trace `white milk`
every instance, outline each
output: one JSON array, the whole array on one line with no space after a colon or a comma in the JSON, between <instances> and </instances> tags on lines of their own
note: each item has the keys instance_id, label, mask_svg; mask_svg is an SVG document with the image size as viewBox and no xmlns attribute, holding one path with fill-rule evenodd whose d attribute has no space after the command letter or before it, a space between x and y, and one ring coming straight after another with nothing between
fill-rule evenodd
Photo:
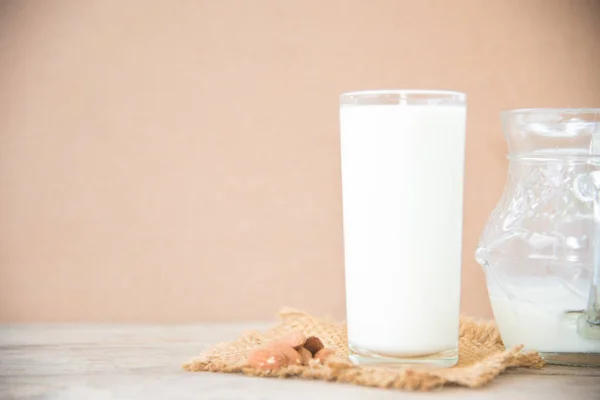
<instances>
[{"instance_id":1,"label":"white milk","mask_svg":"<svg viewBox=\"0 0 600 400\"><path fill-rule=\"evenodd\" d=\"M341 109L341 135L345 256L348 338L351 347L391 356L425 355L456 349L459 325L463 182L466 107L455 106L399 105L343 105Z\"/></svg>"},{"instance_id":2,"label":"white milk","mask_svg":"<svg viewBox=\"0 0 600 400\"><path fill-rule=\"evenodd\" d=\"M540 288L530 287L528 290L531 298L536 298L537 303L516 300L512 300L507 297L490 296L493 311L505 346L510 347L522 344L529 350L552 353L600 353L600 340L585 339L579 336L577 332L576 321L579 314L566 314L566 310L579 310L585 307L585 302L575 295L568 295L565 291L547 290ZM540 294L535 296L536 290Z\"/></svg>"}]
</instances>

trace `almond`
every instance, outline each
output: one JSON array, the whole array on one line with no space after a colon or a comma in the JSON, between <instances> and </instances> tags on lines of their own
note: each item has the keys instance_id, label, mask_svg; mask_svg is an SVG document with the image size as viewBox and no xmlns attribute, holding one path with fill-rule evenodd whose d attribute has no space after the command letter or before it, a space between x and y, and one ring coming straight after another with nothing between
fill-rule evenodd
<instances>
[{"instance_id":1,"label":"almond","mask_svg":"<svg viewBox=\"0 0 600 400\"><path fill-rule=\"evenodd\" d=\"M317 352L314 356L314 359L319 361L320 363L324 363L327 358L333 355L334 355L334 351L331 349L325 348L323 348Z\"/></svg>"},{"instance_id":2,"label":"almond","mask_svg":"<svg viewBox=\"0 0 600 400\"><path fill-rule=\"evenodd\" d=\"M351 367L351 362L350 364L348 360L338 356L334 355L331 355L326 358L324 362L327 366L335 368L347 368Z\"/></svg>"},{"instance_id":3,"label":"almond","mask_svg":"<svg viewBox=\"0 0 600 400\"><path fill-rule=\"evenodd\" d=\"M313 336L308 338L307 339L303 347L310 351L313 356L320 350L325 347L324 346L322 342L318 337Z\"/></svg>"},{"instance_id":4,"label":"almond","mask_svg":"<svg viewBox=\"0 0 600 400\"><path fill-rule=\"evenodd\" d=\"M298 348L303 346L305 343L307 339L305 335L300 331L293 331L286 335L282 340L282 341L287 343L291 345L293 348L298 349Z\"/></svg>"},{"instance_id":5,"label":"almond","mask_svg":"<svg viewBox=\"0 0 600 400\"><path fill-rule=\"evenodd\" d=\"M302 365L302 357L290 344L283 342L273 342L267 345L267 349L271 349L282 354L286 357L288 365Z\"/></svg>"},{"instance_id":6,"label":"almond","mask_svg":"<svg viewBox=\"0 0 600 400\"><path fill-rule=\"evenodd\" d=\"M298 351L302 358L302 364L304 365L308 365L310 361L313 357L311 352L305 348L304 347L300 347L297 351Z\"/></svg>"},{"instance_id":7,"label":"almond","mask_svg":"<svg viewBox=\"0 0 600 400\"><path fill-rule=\"evenodd\" d=\"M285 355L280 352L276 351L272 349L257 349L252 351L248 355L248 363L253 367L265 370L274 370L278 369L287 365L287 360Z\"/></svg>"}]
</instances>

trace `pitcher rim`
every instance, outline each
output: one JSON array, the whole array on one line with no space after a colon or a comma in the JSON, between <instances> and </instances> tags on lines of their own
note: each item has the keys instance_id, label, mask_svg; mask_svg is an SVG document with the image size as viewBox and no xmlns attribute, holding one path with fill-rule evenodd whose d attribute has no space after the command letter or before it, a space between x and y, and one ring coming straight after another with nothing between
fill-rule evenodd
<instances>
[{"instance_id":1,"label":"pitcher rim","mask_svg":"<svg viewBox=\"0 0 600 400\"><path fill-rule=\"evenodd\" d=\"M596 114L600 115L600 108L590 107L583 107L581 108L528 108L512 109L502 110L501 113L502 116L506 116L520 114L554 114L558 113L565 114Z\"/></svg>"}]
</instances>

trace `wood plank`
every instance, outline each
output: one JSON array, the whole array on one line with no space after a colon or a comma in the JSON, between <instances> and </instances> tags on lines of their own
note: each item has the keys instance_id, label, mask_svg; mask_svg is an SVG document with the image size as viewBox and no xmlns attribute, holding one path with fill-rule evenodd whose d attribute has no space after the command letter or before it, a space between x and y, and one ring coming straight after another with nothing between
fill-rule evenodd
<instances>
[{"instance_id":1,"label":"wood plank","mask_svg":"<svg viewBox=\"0 0 600 400\"><path fill-rule=\"evenodd\" d=\"M538 370L526 369L512 370L484 388L475 390L457 387L449 387L433 393L415 393L366 388L350 385L311 381L251 378L238 375L203 373L187 373L181 370L181 364L216 342L235 339L243 331L249 329L264 329L271 323L256 324L146 325L0 325L0 399L116 399L140 399L149 400L170 398L187 399L302 399L311 398L338 399L404 399L431 398L460 399L472 397L479 399L553 399L574 398L589 399L600 398L600 369L554 366Z\"/></svg>"}]
</instances>

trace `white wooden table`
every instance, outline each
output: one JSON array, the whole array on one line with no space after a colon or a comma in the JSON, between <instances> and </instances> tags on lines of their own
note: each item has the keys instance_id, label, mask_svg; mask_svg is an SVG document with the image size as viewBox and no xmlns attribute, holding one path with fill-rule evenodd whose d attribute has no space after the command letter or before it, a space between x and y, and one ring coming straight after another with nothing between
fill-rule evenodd
<instances>
[{"instance_id":1,"label":"white wooden table","mask_svg":"<svg viewBox=\"0 0 600 400\"><path fill-rule=\"evenodd\" d=\"M586 400L600 399L600 369L588 368L549 367L539 371L513 371L500 377L490 385L477 390L454 387L447 387L438 392L418 393L366 388L342 384L311 381L253 378L230 374L192 373L182 371L181 365L208 346L219 341L235 339L242 330L264 328L268 324L191 325L179 326L155 325L76 325L0 325L0 399L75 399L79 400L182 399L301 399L305 400L324 399L469 399L555 399Z\"/></svg>"}]
</instances>

